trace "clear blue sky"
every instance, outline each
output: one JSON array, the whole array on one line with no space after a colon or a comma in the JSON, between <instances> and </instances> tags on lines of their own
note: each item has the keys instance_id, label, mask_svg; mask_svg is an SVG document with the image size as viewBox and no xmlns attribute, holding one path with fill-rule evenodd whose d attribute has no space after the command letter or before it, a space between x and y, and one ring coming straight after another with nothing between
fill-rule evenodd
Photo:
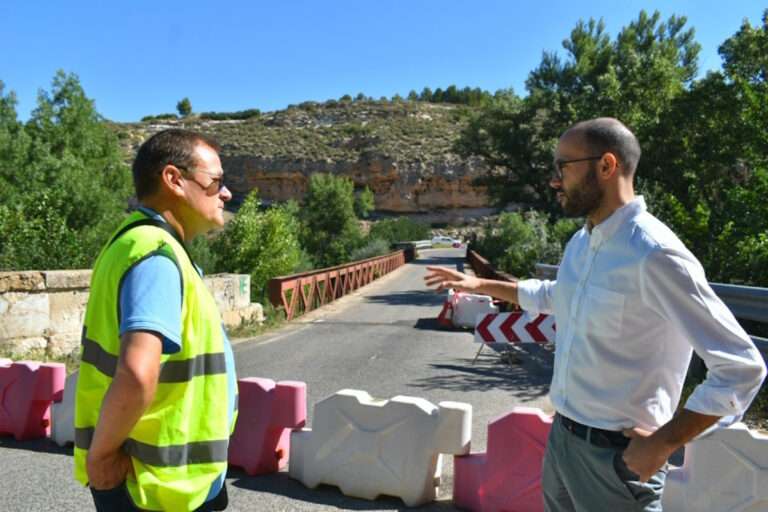
<instances>
[{"instance_id":1,"label":"clear blue sky","mask_svg":"<svg viewBox=\"0 0 768 512\"><path fill-rule=\"evenodd\" d=\"M476 86L492 91L512 86L521 95L528 72L539 64L543 50L562 50L561 44L579 19L603 18L612 36L642 10L660 10L664 19L672 14L686 15L702 48L699 64L702 72L721 67L716 47L738 29L744 17L758 25L765 4L751 0L619 1L615 0L563 1L421 1L417 0L361 1L224 1L214 2L143 0L127 2L2 0L0 7L0 79L19 96L19 116L25 120L35 104L38 88L48 88L57 68L78 74L85 90L105 117L119 121L137 120L144 115L175 111L176 101L188 95L195 111L230 111L256 107L266 112L306 100L323 100L361 92L377 98L429 87Z\"/></svg>"}]
</instances>

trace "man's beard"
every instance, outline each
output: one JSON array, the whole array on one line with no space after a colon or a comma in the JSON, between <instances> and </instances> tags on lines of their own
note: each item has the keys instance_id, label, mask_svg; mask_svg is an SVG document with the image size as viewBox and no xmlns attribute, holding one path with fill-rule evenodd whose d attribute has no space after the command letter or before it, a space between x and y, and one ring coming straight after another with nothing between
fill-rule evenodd
<instances>
[{"instance_id":1,"label":"man's beard","mask_svg":"<svg viewBox=\"0 0 768 512\"><path fill-rule=\"evenodd\" d=\"M585 217L599 207L602 202L604 193L600 187L597 178L597 165L592 165L583 180L569 191L562 189L565 199L563 206L564 213L568 217Z\"/></svg>"}]
</instances>

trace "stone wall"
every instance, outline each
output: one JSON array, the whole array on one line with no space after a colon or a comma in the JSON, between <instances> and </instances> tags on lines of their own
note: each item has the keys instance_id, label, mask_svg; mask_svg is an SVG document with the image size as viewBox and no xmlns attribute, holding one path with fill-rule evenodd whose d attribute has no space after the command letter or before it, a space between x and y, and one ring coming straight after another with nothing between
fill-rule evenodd
<instances>
[{"instance_id":1,"label":"stone wall","mask_svg":"<svg viewBox=\"0 0 768 512\"><path fill-rule=\"evenodd\" d=\"M50 271L0 272L0 353L6 353L16 358L31 352L43 351L53 357L61 357L76 353L79 349L85 307L88 299L91 270L57 270ZM261 304L250 303L250 276L233 274L215 274L204 279L216 300L226 327L235 327L246 321L264 321Z\"/></svg>"}]
</instances>

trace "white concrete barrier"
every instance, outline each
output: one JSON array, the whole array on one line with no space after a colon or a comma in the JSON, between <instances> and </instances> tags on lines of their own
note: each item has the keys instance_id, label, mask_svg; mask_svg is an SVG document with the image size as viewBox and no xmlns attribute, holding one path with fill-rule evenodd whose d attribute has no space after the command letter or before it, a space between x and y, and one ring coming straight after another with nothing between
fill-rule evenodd
<instances>
[{"instance_id":1,"label":"white concrete barrier","mask_svg":"<svg viewBox=\"0 0 768 512\"><path fill-rule=\"evenodd\" d=\"M719 429L686 445L684 466L671 468L667 477L663 498L663 508L665 512L708 512L717 511L740 512L755 512L768 510L768 436L750 430L741 422L727 428Z\"/></svg>"},{"instance_id":2,"label":"white concrete barrier","mask_svg":"<svg viewBox=\"0 0 768 512\"><path fill-rule=\"evenodd\" d=\"M415 506L434 500L437 496L442 466L441 453L461 455L469 453L471 434L471 405L457 402L442 402L437 406L422 398L397 396L390 400L374 399L366 391L342 390L315 405L312 429L292 432L289 475L312 489L320 484L337 485L345 495L374 500L379 495L399 496L407 506Z\"/></svg>"},{"instance_id":3,"label":"white concrete barrier","mask_svg":"<svg viewBox=\"0 0 768 512\"><path fill-rule=\"evenodd\" d=\"M60 446L64 446L69 443L74 443L74 402L78 376L79 372L74 372L66 378L62 400L59 402L54 402L52 407L51 434L50 438Z\"/></svg>"}]
</instances>

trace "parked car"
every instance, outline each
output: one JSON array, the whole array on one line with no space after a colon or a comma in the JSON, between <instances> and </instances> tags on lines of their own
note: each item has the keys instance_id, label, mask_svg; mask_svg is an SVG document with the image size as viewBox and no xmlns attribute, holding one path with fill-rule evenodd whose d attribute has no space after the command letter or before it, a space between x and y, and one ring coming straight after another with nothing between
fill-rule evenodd
<instances>
[{"instance_id":1,"label":"parked car","mask_svg":"<svg viewBox=\"0 0 768 512\"><path fill-rule=\"evenodd\" d=\"M455 239L451 237L445 236L435 236L432 240L432 245L435 246L439 245L440 246L448 246L458 248L462 246L461 240Z\"/></svg>"}]
</instances>

